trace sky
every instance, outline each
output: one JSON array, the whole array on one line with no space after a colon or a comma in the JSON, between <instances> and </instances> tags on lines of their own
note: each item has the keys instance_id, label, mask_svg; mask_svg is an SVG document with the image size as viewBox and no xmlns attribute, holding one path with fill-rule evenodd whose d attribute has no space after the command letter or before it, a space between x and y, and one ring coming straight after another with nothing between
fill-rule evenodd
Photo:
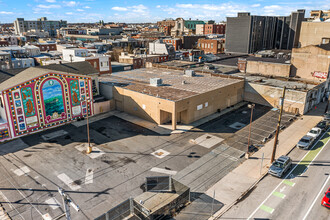
<instances>
[{"instance_id":1,"label":"sky","mask_svg":"<svg viewBox=\"0 0 330 220\"><path fill-rule=\"evenodd\" d=\"M233 1L227 0L177 0L173 1L165 0L90 0L77 0L73 1L53 0L0 0L0 23L12 23L17 17L29 20L35 20L41 17L46 17L50 20L66 20L69 22L96 22L100 20L104 20L104 22L125 22L129 23L146 22L154 22L168 18L173 18L182 17L185 19L215 20L216 22L225 21L227 17L233 17L237 15L237 12L250 12L254 15L288 15L293 11L300 9L307 9L306 17L309 17L309 10L325 10L330 9L330 0L315 1L301 0L238 0Z\"/></svg>"}]
</instances>

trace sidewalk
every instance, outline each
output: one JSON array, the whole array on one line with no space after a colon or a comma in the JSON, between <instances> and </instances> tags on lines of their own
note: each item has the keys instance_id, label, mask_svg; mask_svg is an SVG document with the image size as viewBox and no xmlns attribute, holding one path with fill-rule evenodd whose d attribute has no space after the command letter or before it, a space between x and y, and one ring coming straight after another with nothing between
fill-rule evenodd
<instances>
[{"instance_id":1,"label":"sidewalk","mask_svg":"<svg viewBox=\"0 0 330 220\"><path fill-rule=\"evenodd\" d=\"M263 176L267 173L274 143L274 138L264 146L264 147L254 154L248 159L205 192L208 196L213 197L215 191L215 199L225 205L216 213L209 219L217 219L240 200L254 185L258 183ZM325 103L320 103L317 108L312 110L308 114L301 117L287 128L279 134L279 140L276 153L276 158L282 155L288 154L300 139L323 118ZM262 154L264 154L263 166L261 170L261 162Z\"/></svg>"},{"instance_id":2,"label":"sidewalk","mask_svg":"<svg viewBox=\"0 0 330 220\"><path fill-rule=\"evenodd\" d=\"M240 102L232 107L225 109L219 113L215 113L198 120L188 125L177 125L177 128L174 132L172 129L172 125L159 125L157 124L127 113L116 110L96 115L89 118L89 124L106 118L111 116L115 116L124 120L140 126L153 131L161 135L168 135L178 133L183 133L209 121L213 120L227 113L235 110L247 104L247 102ZM86 126L87 120L78 121L71 123L77 127Z\"/></svg>"}]
</instances>

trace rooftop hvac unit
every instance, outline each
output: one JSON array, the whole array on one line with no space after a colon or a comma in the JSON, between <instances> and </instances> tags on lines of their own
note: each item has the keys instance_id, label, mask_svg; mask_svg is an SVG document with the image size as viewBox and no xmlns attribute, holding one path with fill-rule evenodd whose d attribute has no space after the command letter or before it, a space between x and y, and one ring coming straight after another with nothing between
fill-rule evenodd
<instances>
[{"instance_id":1,"label":"rooftop hvac unit","mask_svg":"<svg viewBox=\"0 0 330 220\"><path fill-rule=\"evenodd\" d=\"M162 79L160 78L150 78L150 85L153 86L157 86L155 87L160 86L162 85Z\"/></svg>"},{"instance_id":2,"label":"rooftop hvac unit","mask_svg":"<svg viewBox=\"0 0 330 220\"><path fill-rule=\"evenodd\" d=\"M185 75L187 76L194 77L196 75L194 70L185 70Z\"/></svg>"}]
</instances>

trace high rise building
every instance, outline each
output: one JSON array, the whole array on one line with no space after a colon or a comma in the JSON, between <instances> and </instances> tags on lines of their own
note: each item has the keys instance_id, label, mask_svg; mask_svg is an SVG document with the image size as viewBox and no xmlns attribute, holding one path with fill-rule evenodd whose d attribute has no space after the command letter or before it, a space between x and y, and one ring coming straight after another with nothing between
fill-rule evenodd
<instances>
[{"instance_id":1,"label":"high rise building","mask_svg":"<svg viewBox=\"0 0 330 220\"><path fill-rule=\"evenodd\" d=\"M250 53L254 53L257 51L267 49L291 49L298 46L301 23L304 20L305 10L299 10L296 12L292 12L290 16L284 16L280 17L276 16L260 16L250 15L250 13L238 13L238 17L227 17L226 36L226 52L233 53L241 53L245 54Z\"/></svg>"},{"instance_id":2,"label":"high rise building","mask_svg":"<svg viewBox=\"0 0 330 220\"><path fill-rule=\"evenodd\" d=\"M25 32L48 32L50 36L56 36L57 30L63 27L67 27L67 21L61 21L63 20L57 21L51 21L46 19L48 18L45 17L41 17L43 18L40 18L35 21L25 21L24 18L17 18L14 22L15 34L22 34Z\"/></svg>"}]
</instances>

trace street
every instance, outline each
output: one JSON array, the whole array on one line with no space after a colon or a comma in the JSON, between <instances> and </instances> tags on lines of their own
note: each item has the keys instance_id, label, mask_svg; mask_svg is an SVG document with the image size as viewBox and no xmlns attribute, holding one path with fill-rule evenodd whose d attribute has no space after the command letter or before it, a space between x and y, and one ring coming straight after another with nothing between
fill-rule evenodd
<instances>
[{"instance_id":1,"label":"street","mask_svg":"<svg viewBox=\"0 0 330 220\"><path fill-rule=\"evenodd\" d=\"M233 207L220 218L222 219L310 219L329 219L330 214L330 210L321 205L321 200L326 190L330 185L329 177L330 169L330 163L329 159L330 151L330 145L329 141L330 137L329 132L324 134L320 141L315 144L313 149L308 151L295 148L289 155L293 161L293 168L286 173L283 179L267 175L247 197Z\"/></svg>"}]
</instances>

